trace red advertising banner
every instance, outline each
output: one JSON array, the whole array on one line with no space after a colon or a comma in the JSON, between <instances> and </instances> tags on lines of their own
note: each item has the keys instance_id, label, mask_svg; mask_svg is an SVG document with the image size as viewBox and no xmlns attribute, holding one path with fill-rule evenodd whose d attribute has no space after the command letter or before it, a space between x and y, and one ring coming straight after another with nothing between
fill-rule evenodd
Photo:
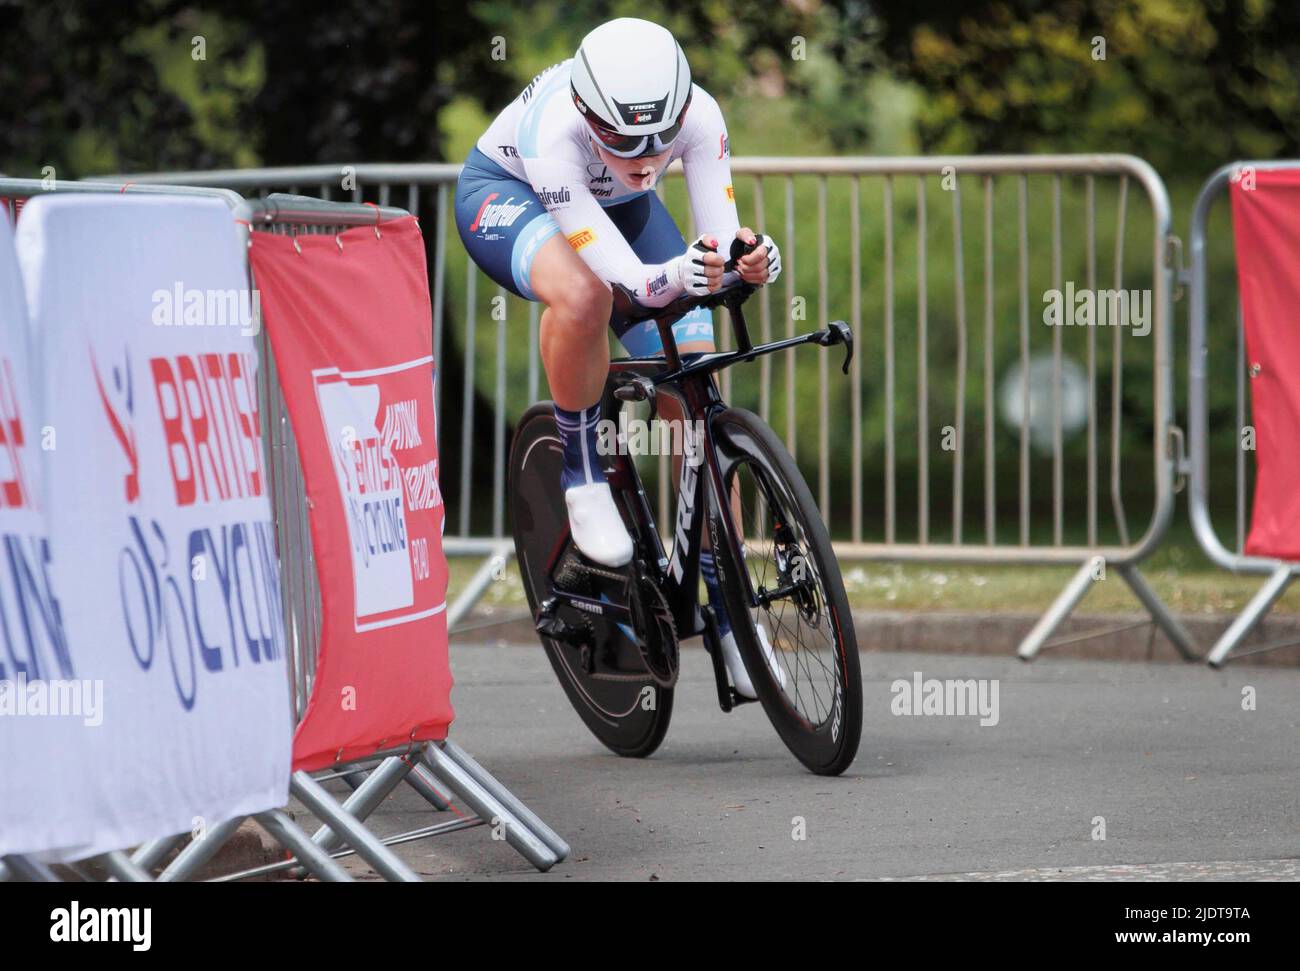
<instances>
[{"instance_id":1,"label":"red advertising banner","mask_svg":"<svg viewBox=\"0 0 1300 971\"><path fill-rule=\"evenodd\" d=\"M1300 561L1300 408L1300 170L1246 170L1230 184L1240 298L1243 316L1254 433L1256 476L1251 527L1244 549L1248 554Z\"/></svg>"},{"instance_id":2,"label":"red advertising banner","mask_svg":"<svg viewBox=\"0 0 1300 971\"><path fill-rule=\"evenodd\" d=\"M429 297L422 236L414 216L383 225L379 239L369 226L330 236L284 236L255 234L249 257L303 469L322 604L320 655L312 695L294 741L294 769L312 770L412 741L443 738L452 719L446 621L447 566L441 543L445 511L439 486Z\"/></svg>"}]
</instances>

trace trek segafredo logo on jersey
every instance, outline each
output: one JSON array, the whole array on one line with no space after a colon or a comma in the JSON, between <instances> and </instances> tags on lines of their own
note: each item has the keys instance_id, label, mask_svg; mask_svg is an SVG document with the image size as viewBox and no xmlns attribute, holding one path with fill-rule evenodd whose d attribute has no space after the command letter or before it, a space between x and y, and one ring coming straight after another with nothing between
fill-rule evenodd
<instances>
[{"instance_id":1,"label":"trek segafredo logo on jersey","mask_svg":"<svg viewBox=\"0 0 1300 971\"><path fill-rule=\"evenodd\" d=\"M668 275L666 271L657 276L646 281L646 297L652 297L664 291L668 286Z\"/></svg>"},{"instance_id":2,"label":"trek segafredo logo on jersey","mask_svg":"<svg viewBox=\"0 0 1300 971\"><path fill-rule=\"evenodd\" d=\"M552 190L546 187L543 187L538 190L538 196L543 205L549 210L552 210L571 201L571 194L568 187L563 187L558 190Z\"/></svg>"},{"instance_id":3,"label":"trek segafredo logo on jersey","mask_svg":"<svg viewBox=\"0 0 1300 971\"><path fill-rule=\"evenodd\" d=\"M509 227L521 216L530 204L529 199L516 204L513 196L498 204L493 201L499 197L499 193L489 193L481 206L469 228L471 232L485 231L499 227Z\"/></svg>"}]
</instances>

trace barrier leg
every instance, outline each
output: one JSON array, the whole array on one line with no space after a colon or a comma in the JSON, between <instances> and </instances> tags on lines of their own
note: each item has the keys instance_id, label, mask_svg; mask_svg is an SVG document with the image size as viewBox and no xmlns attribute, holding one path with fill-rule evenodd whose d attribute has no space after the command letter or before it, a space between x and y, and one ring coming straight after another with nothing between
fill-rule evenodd
<instances>
[{"instance_id":1,"label":"barrier leg","mask_svg":"<svg viewBox=\"0 0 1300 971\"><path fill-rule=\"evenodd\" d=\"M398 757L389 757L371 772L360 771L343 776L345 782L352 786L352 780L361 776L352 793L341 805L342 811L362 822L386 799L411 770L412 764ZM311 837L313 844L328 853L338 849L345 842L325 823ZM291 875L298 877L302 875L301 870L294 870Z\"/></svg>"},{"instance_id":2,"label":"barrier leg","mask_svg":"<svg viewBox=\"0 0 1300 971\"><path fill-rule=\"evenodd\" d=\"M333 882L354 882L354 878L335 860L315 843L280 809L258 814L255 819L275 840L291 852L301 863L303 868L322 881Z\"/></svg>"},{"instance_id":3,"label":"barrier leg","mask_svg":"<svg viewBox=\"0 0 1300 971\"><path fill-rule=\"evenodd\" d=\"M1249 633L1278 600L1294 578L1293 566L1281 566L1274 570L1264 585L1236 618L1207 655L1207 661L1211 667L1218 668L1224 664L1229 654Z\"/></svg>"},{"instance_id":4,"label":"barrier leg","mask_svg":"<svg viewBox=\"0 0 1300 971\"><path fill-rule=\"evenodd\" d=\"M339 778L355 791L362 785L370 773L368 770L358 769L354 771L340 774Z\"/></svg>"},{"instance_id":5,"label":"barrier leg","mask_svg":"<svg viewBox=\"0 0 1300 971\"><path fill-rule=\"evenodd\" d=\"M480 783L437 745L426 745L422 755L435 776L440 780L481 818L494 826L503 826L506 841L538 869L545 872L557 862L556 854Z\"/></svg>"},{"instance_id":6,"label":"barrier leg","mask_svg":"<svg viewBox=\"0 0 1300 971\"><path fill-rule=\"evenodd\" d=\"M337 802L307 772L297 771L291 778L291 794L333 830L385 879L396 882L421 882L419 877L375 836L355 818L343 810ZM383 766L373 774L378 775Z\"/></svg>"},{"instance_id":7,"label":"barrier leg","mask_svg":"<svg viewBox=\"0 0 1300 971\"><path fill-rule=\"evenodd\" d=\"M1050 607L1020 644L1017 655L1023 660L1030 661L1036 656L1059 625L1073 610L1091 588L1096 579L1092 560L1082 565Z\"/></svg>"},{"instance_id":8,"label":"barrier leg","mask_svg":"<svg viewBox=\"0 0 1300 971\"><path fill-rule=\"evenodd\" d=\"M553 851L558 861L566 858L570 852L570 846L507 788L453 741L449 739L441 743L442 750L494 796Z\"/></svg>"},{"instance_id":9,"label":"barrier leg","mask_svg":"<svg viewBox=\"0 0 1300 971\"><path fill-rule=\"evenodd\" d=\"M113 851L103 855L100 859L107 869L111 878L121 882L149 883L153 880L149 873L137 864L123 851Z\"/></svg>"},{"instance_id":10,"label":"barrier leg","mask_svg":"<svg viewBox=\"0 0 1300 971\"><path fill-rule=\"evenodd\" d=\"M130 861L147 872L151 870L161 862L164 857L181 843L185 838L185 834L179 834L174 836L153 840L138 847L131 856Z\"/></svg>"},{"instance_id":11,"label":"barrier leg","mask_svg":"<svg viewBox=\"0 0 1300 971\"><path fill-rule=\"evenodd\" d=\"M438 812L446 811L451 807L436 786L436 781L422 764L416 763L405 781ZM359 770L339 776L345 783L355 790L363 783L370 773L365 770Z\"/></svg>"},{"instance_id":12,"label":"barrier leg","mask_svg":"<svg viewBox=\"0 0 1300 971\"><path fill-rule=\"evenodd\" d=\"M509 544L502 544L486 559L470 580L465 588L447 609L447 624L449 632L454 632L454 628L469 612L486 591L499 567L498 557L505 558L513 555L513 546Z\"/></svg>"},{"instance_id":13,"label":"barrier leg","mask_svg":"<svg viewBox=\"0 0 1300 971\"><path fill-rule=\"evenodd\" d=\"M438 812L449 811L450 804L442 793L437 787L437 780L424 764L416 764L405 781L415 790Z\"/></svg>"},{"instance_id":14,"label":"barrier leg","mask_svg":"<svg viewBox=\"0 0 1300 971\"><path fill-rule=\"evenodd\" d=\"M1189 634L1183 626L1151 589L1134 565L1127 565L1117 568L1120 574L1149 613L1156 624L1164 632L1183 659L1188 661L1199 660L1199 656Z\"/></svg>"},{"instance_id":15,"label":"barrier leg","mask_svg":"<svg viewBox=\"0 0 1300 971\"><path fill-rule=\"evenodd\" d=\"M57 876L45 864L21 855L8 855L3 858L3 863L9 879L21 882L59 882Z\"/></svg>"},{"instance_id":16,"label":"barrier leg","mask_svg":"<svg viewBox=\"0 0 1300 971\"><path fill-rule=\"evenodd\" d=\"M243 821L239 816L209 828L202 838L190 842L157 878L158 882L172 882L186 880L211 859L220 848L231 838Z\"/></svg>"}]
</instances>

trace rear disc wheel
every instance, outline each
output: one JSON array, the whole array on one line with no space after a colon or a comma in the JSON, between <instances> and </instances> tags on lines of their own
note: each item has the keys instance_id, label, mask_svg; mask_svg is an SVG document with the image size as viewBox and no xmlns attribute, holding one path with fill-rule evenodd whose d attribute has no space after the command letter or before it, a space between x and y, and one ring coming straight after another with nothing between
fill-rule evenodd
<instances>
[{"instance_id":1,"label":"rear disc wheel","mask_svg":"<svg viewBox=\"0 0 1300 971\"><path fill-rule=\"evenodd\" d=\"M672 712L673 688L660 686L646 671L637 642L617 624L562 606L556 614L568 625L584 626L591 631L591 644L582 646L540 635L541 643L567 697L589 730L608 748L623 757L646 757L656 750L667 732ZM510 454L509 489L513 533L519 569L532 617L552 594L551 562L561 563L572 549L566 506L560 484L562 449L549 401L530 407L519 423Z\"/></svg>"}]
</instances>

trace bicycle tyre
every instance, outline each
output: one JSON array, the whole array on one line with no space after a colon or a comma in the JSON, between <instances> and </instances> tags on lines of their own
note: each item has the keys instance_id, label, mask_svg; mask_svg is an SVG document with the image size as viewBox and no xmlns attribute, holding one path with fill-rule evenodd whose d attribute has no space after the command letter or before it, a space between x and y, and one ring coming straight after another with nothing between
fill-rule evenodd
<instances>
[{"instance_id":1,"label":"bicycle tyre","mask_svg":"<svg viewBox=\"0 0 1300 971\"><path fill-rule=\"evenodd\" d=\"M567 510L560 484L561 446L550 401L533 405L520 420L511 446L508 485L517 562L532 617L536 617L540 603L549 595L548 563L568 530ZM643 758L655 752L665 736L671 719L674 690L657 685L647 672L641 680L630 677L622 681L598 680L582 669L575 647L538 634L544 650L569 701L592 734L609 749L622 757Z\"/></svg>"},{"instance_id":2,"label":"bicycle tyre","mask_svg":"<svg viewBox=\"0 0 1300 971\"><path fill-rule=\"evenodd\" d=\"M862 679L852 617L829 536L803 475L775 433L755 413L730 407L713 416L712 429L729 495L743 467L750 466L754 482L751 496L762 488L768 508L779 507L783 519L771 515L774 538L782 522L799 527L801 553L813 567L811 572L826 618L809 629L818 629L823 622L826 632L834 636L829 653L834 662L834 697L825 705L825 716L818 721L798 709L800 668L797 656L793 672L786 668L786 689L782 687L763 655L754 625L763 619L777 641L788 646L785 622L763 607L753 608L747 602L744 585L736 582L740 569L751 569L752 551L745 564L736 564L729 544L719 541L723 529L715 496L710 498L710 537L718 567L719 579L739 651L767 716L791 753L813 773L838 776L853 762L860 744L862 721ZM782 646L772 652L784 666L789 649ZM748 524L742 526L748 548L750 544ZM812 681L812 668L808 664L808 681ZM797 614L806 617L795 601ZM789 696L792 678L795 697ZM801 638L795 652L803 651Z\"/></svg>"}]
</instances>

